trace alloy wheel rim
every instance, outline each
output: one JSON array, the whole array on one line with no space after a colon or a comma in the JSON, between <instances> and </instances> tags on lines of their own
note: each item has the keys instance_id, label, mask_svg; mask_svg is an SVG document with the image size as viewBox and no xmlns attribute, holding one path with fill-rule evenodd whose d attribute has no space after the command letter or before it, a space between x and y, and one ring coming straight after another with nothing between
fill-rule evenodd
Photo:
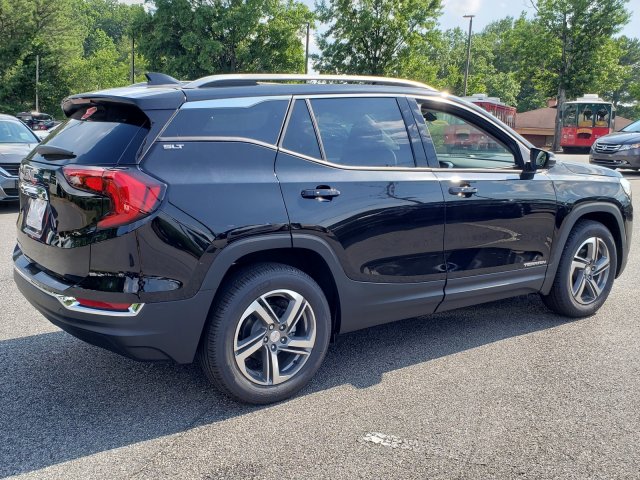
<instances>
[{"instance_id":1,"label":"alloy wheel rim","mask_svg":"<svg viewBox=\"0 0 640 480\"><path fill-rule=\"evenodd\" d=\"M233 349L234 359L243 376L255 384L268 386L281 384L293 378L302 368L307 361L315 345L316 335L316 319L310 304L303 296L293 290L281 289L268 292L255 299L244 312L236 328Z\"/></svg>"},{"instance_id":2,"label":"alloy wheel rim","mask_svg":"<svg viewBox=\"0 0 640 480\"><path fill-rule=\"evenodd\" d=\"M598 237L590 237L581 244L574 255L569 275L569 279L571 287L571 293L575 301L583 305L588 305L596 301L601 295L606 285L610 272L610 262L609 249L603 240Z\"/></svg>"}]
</instances>

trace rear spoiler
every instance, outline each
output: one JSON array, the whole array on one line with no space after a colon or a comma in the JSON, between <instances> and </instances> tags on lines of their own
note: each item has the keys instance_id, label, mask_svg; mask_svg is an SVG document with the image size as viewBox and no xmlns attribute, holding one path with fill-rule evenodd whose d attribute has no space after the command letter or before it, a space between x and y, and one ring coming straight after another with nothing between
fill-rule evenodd
<instances>
[{"instance_id":1,"label":"rear spoiler","mask_svg":"<svg viewBox=\"0 0 640 480\"><path fill-rule=\"evenodd\" d=\"M181 89L166 85L165 88L159 87L147 87L145 83L141 85L133 86L80 94L68 97L63 100L61 106L65 116L70 117L76 110L92 105L111 103L125 104L134 106L145 112L149 110L176 110L185 102L185 96Z\"/></svg>"}]
</instances>

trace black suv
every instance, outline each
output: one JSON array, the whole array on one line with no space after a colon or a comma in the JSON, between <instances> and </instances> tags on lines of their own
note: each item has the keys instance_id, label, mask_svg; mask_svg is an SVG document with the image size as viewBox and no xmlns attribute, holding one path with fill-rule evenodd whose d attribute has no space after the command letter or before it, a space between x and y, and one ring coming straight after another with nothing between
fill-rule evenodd
<instances>
[{"instance_id":1,"label":"black suv","mask_svg":"<svg viewBox=\"0 0 640 480\"><path fill-rule=\"evenodd\" d=\"M208 377L224 391L242 401L262 404L287 398L305 385L318 369L333 335L396 320L537 292L554 312L571 317L589 316L600 308L626 264L631 234L632 208L630 184L616 171L586 164L555 163L553 155L537 149L490 114L470 104L409 81L369 77L270 75L213 76L185 83L160 74L149 74L149 83L73 96L62 102L67 121L23 161L20 173L21 202L14 255L15 281L28 300L54 324L85 341L140 360L199 361Z\"/></svg>"}]
</instances>

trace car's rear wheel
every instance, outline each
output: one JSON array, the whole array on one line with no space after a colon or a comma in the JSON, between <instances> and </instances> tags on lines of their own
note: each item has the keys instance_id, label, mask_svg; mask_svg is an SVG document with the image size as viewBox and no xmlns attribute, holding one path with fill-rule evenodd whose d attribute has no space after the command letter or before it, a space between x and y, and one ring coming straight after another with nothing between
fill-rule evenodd
<instances>
[{"instance_id":1,"label":"car's rear wheel","mask_svg":"<svg viewBox=\"0 0 640 480\"><path fill-rule=\"evenodd\" d=\"M305 386L318 369L326 353L329 340L331 324L330 309L319 285L304 272L286 265L269 263L250 266L239 271L226 282L227 286L217 299L210 315L209 322L200 346L198 357L204 372L212 382L229 395L243 402L261 404L279 401L292 395Z\"/></svg>"},{"instance_id":2,"label":"car's rear wheel","mask_svg":"<svg viewBox=\"0 0 640 480\"><path fill-rule=\"evenodd\" d=\"M575 225L566 242L553 285L548 295L542 295L543 302L554 312L571 317L584 317L594 314L606 300L612 287L616 272L617 258L614 240L610 231L603 224L593 221L582 220Z\"/></svg>"}]
</instances>

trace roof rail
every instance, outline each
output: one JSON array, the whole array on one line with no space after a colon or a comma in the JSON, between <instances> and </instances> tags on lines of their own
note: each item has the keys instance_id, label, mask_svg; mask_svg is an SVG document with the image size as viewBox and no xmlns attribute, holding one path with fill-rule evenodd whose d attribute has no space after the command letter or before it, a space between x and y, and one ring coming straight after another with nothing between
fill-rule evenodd
<instances>
[{"instance_id":1,"label":"roof rail","mask_svg":"<svg viewBox=\"0 0 640 480\"><path fill-rule=\"evenodd\" d=\"M336 75L308 74L226 74L222 75L214 75L201 78L190 82L184 85L183 88L201 88L235 86L247 86L256 85L263 82L267 83L274 82L311 82L326 83L330 82L341 83L363 83L367 84L421 88L435 91L436 89L428 85L414 81L402 79L372 76Z\"/></svg>"}]
</instances>

